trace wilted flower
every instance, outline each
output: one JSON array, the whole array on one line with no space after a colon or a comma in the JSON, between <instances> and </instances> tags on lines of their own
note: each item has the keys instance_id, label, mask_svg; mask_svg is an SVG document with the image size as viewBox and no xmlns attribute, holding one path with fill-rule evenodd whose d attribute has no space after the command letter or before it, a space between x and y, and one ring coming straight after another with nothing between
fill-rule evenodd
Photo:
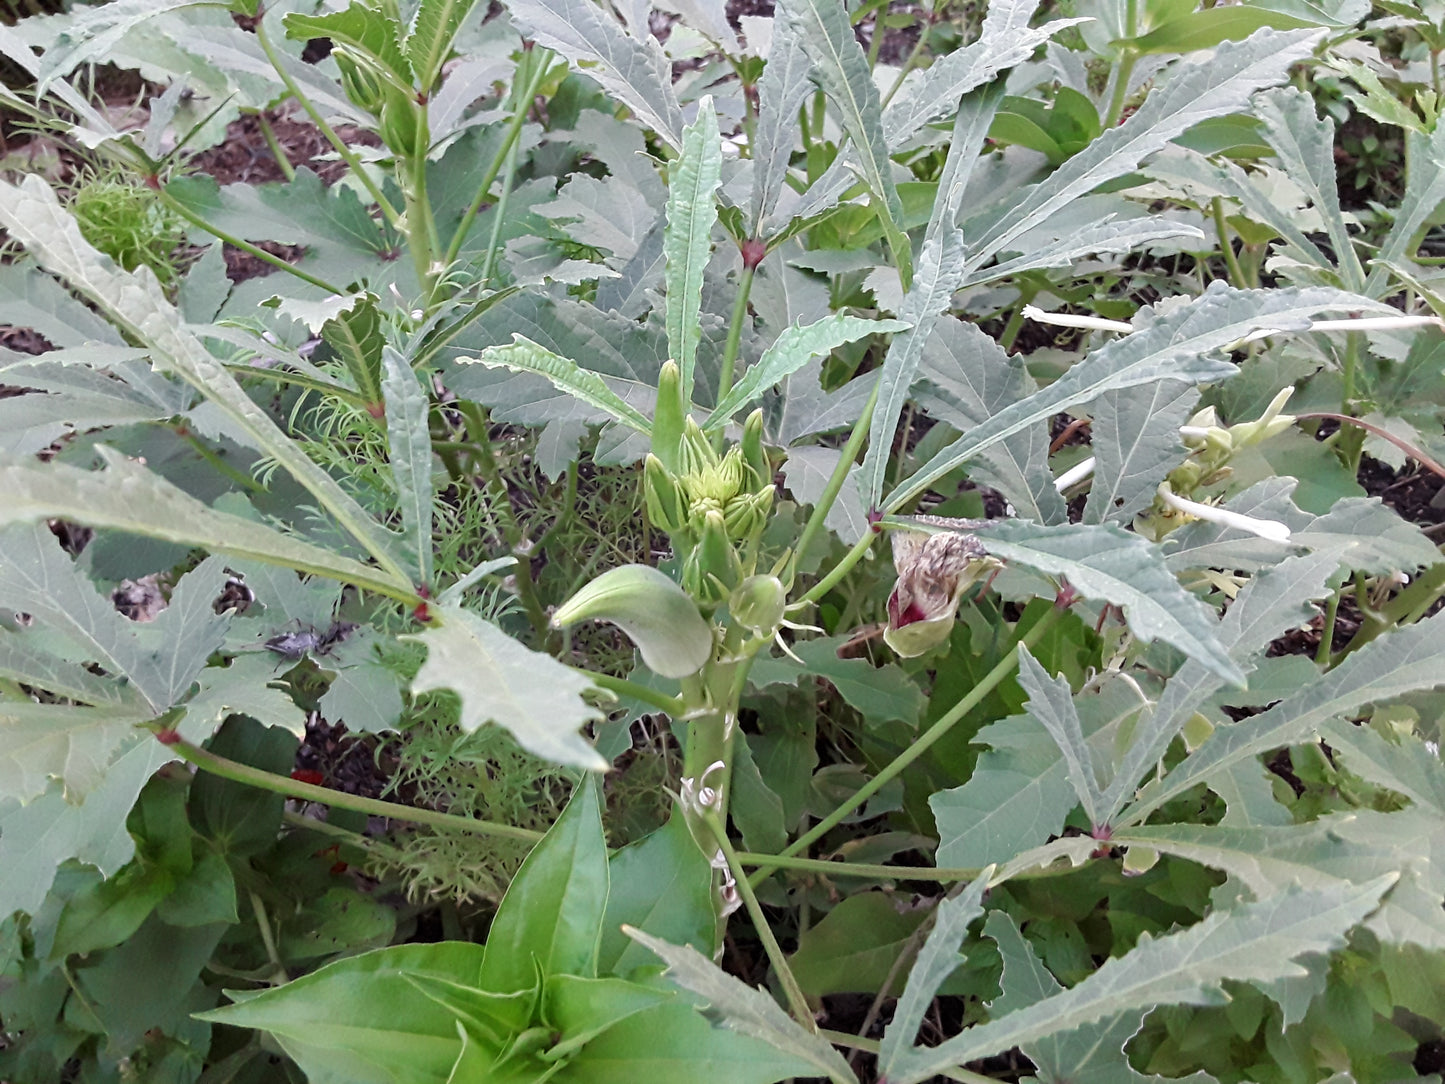
<instances>
[{"instance_id":1,"label":"wilted flower","mask_svg":"<svg viewBox=\"0 0 1445 1084\"><path fill-rule=\"evenodd\" d=\"M887 604L888 621L883 639L899 656L914 657L948 638L962 593L987 571L1001 564L989 555L980 539L965 531L948 531L932 534L901 529L893 533L893 555L898 578ZM960 520L956 524L971 526L970 521Z\"/></svg>"}]
</instances>

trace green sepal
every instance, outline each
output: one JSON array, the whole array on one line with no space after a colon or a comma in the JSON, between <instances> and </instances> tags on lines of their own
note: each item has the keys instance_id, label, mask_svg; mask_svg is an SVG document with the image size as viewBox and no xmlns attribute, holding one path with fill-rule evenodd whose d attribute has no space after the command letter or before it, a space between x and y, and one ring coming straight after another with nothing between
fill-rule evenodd
<instances>
[{"instance_id":1,"label":"green sepal","mask_svg":"<svg viewBox=\"0 0 1445 1084\"><path fill-rule=\"evenodd\" d=\"M672 535L683 529L687 522L686 503L675 479L657 456L649 453L644 460L644 496L648 518L653 526Z\"/></svg>"},{"instance_id":2,"label":"green sepal","mask_svg":"<svg viewBox=\"0 0 1445 1084\"><path fill-rule=\"evenodd\" d=\"M725 520L722 512L710 510L702 522L698 545L690 556L689 566L685 571L685 582L690 593L702 602L712 605L722 602L730 593L732 586L741 579L741 566L739 558L729 538Z\"/></svg>"},{"instance_id":3,"label":"green sepal","mask_svg":"<svg viewBox=\"0 0 1445 1084\"><path fill-rule=\"evenodd\" d=\"M771 488L773 484L773 468L763 443L763 413L760 408L753 411L745 421L740 445L744 461L748 469L749 476L747 488L752 491L759 491L765 486Z\"/></svg>"}]
</instances>

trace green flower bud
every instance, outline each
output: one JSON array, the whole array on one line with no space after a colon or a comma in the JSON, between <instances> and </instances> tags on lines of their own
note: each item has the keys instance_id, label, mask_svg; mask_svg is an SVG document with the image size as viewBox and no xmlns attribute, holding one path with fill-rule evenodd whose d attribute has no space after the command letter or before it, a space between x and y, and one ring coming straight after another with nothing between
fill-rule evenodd
<instances>
[{"instance_id":1,"label":"green flower bud","mask_svg":"<svg viewBox=\"0 0 1445 1084\"><path fill-rule=\"evenodd\" d=\"M710 511L702 520L698 543L689 556L684 575L684 583L696 599L714 606L728 597L732 587L742 578L740 560L729 538L723 514L717 511Z\"/></svg>"},{"instance_id":2,"label":"green flower bud","mask_svg":"<svg viewBox=\"0 0 1445 1084\"><path fill-rule=\"evenodd\" d=\"M755 575L747 578L735 589L729 599L729 610L738 624L760 637L769 638L776 633L784 617L787 599L787 589L777 577L769 575Z\"/></svg>"},{"instance_id":3,"label":"green flower bud","mask_svg":"<svg viewBox=\"0 0 1445 1084\"><path fill-rule=\"evenodd\" d=\"M749 491L757 491L765 487L773 488L773 469L763 444L763 417L761 409L756 409L749 416L744 424L742 440L740 445L743 458L748 469L748 477L745 483Z\"/></svg>"},{"instance_id":4,"label":"green flower bud","mask_svg":"<svg viewBox=\"0 0 1445 1084\"><path fill-rule=\"evenodd\" d=\"M400 158L424 156L430 147L430 138L424 109L417 103L412 95L393 86L387 86L385 101L382 106L378 131L387 148Z\"/></svg>"},{"instance_id":5,"label":"green flower bud","mask_svg":"<svg viewBox=\"0 0 1445 1084\"><path fill-rule=\"evenodd\" d=\"M644 489L645 503L649 521L656 527L672 535L683 529L687 524L687 510L682 493L677 483L657 456L649 453L644 462Z\"/></svg>"},{"instance_id":6,"label":"green flower bud","mask_svg":"<svg viewBox=\"0 0 1445 1084\"><path fill-rule=\"evenodd\" d=\"M669 470L676 471L680 468L680 448L684 426L684 417L687 413L682 394L680 371L675 362L669 359L663 365L659 375L658 396L651 431L651 451Z\"/></svg>"},{"instance_id":7,"label":"green flower bud","mask_svg":"<svg viewBox=\"0 0 1445 1084\"><path fill-rule=\"evenodd\" d=\"M380 113L386 98L386 87L384 82L365 60L360 60L347 48L340 46L333 48L332 55L339 69L343 88L349 100L366 112L376 115Z\"/></svg>"}]
</instances>

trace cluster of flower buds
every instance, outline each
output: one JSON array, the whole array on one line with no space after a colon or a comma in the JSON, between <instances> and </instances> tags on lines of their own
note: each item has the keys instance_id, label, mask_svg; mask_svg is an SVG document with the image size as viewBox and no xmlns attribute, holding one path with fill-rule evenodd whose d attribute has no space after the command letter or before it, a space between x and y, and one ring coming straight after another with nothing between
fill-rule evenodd
<instances>
[{"instance_id":1,"label":"cluster of flower buds","mask_svg":"<svg viewBox=\"0 0 1445 1084\"><path fill-rule=\"evenodd\" d=\"M1172 492L1187 494L1225 479L1230 472L1229 462L1241 449L1261 443L1291 427L1297 419L1281 412L1295 390L1292 385L1283 389L1276 395L1259 419L1226 427L1220 425L1213 406L1197 412L1180 430L1181 438L1191 452L1189 458L1169 475L1168 480Z\"/></svg>"},{"instance_id":2,"label":"cluster of flower buds","mask_svg":"<svg viewBox=\"0 0 1445 1084\"><path fill-rule=\"evenodd\" d=\"M340 72L343 88L351 102L375 117L379 123L378 131L389 150L403 158L426 153L430 139L425 114L414 93L377 70L375 61L364 53L338 44L331 52Z\"/></svg>"},{"instance_id":3,"label":"cluster of flower buds","mask_svg":"<svg viewBox=\"0 0 1445 1084\"><path fill-rule=\"evenodd\" d=\"M720 454L690 415L684 414L675 430L662 404L672 398L670 385L675 378L675 368L668 362L660 380L658 417L654 421L653 452L646 458L644 483L647 512L653 525L667 532L682 567L682 584L696 601L705 605L718 605L755 571L757 546L773 504L774 488L771 466L762 442L762 411L755 411L745 423L741 442Z\"/></svg>"}]
</instances>

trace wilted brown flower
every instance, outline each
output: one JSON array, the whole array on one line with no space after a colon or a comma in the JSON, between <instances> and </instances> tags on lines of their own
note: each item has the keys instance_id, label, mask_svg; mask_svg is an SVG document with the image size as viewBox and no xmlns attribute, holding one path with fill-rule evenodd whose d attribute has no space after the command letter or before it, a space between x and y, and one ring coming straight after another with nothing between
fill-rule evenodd
<instances>
[{"instance_id":1,"label":"wilted brown flower","mask_svg":"<svg viewBox=\"0 0 1445 1084\"><path fill-rule=\"evenodd\" d=\"M883 638L896 653L906 657L916 656L948 638L962 593L988 570L999 565L997 560L989 556L983 542L968 529L981 525L980 521L920 516L917 521L952 529L937 533L903 530L893 531L893 555L898 578L887 605L889 619Z\"/></svg>"}]
</instances>

